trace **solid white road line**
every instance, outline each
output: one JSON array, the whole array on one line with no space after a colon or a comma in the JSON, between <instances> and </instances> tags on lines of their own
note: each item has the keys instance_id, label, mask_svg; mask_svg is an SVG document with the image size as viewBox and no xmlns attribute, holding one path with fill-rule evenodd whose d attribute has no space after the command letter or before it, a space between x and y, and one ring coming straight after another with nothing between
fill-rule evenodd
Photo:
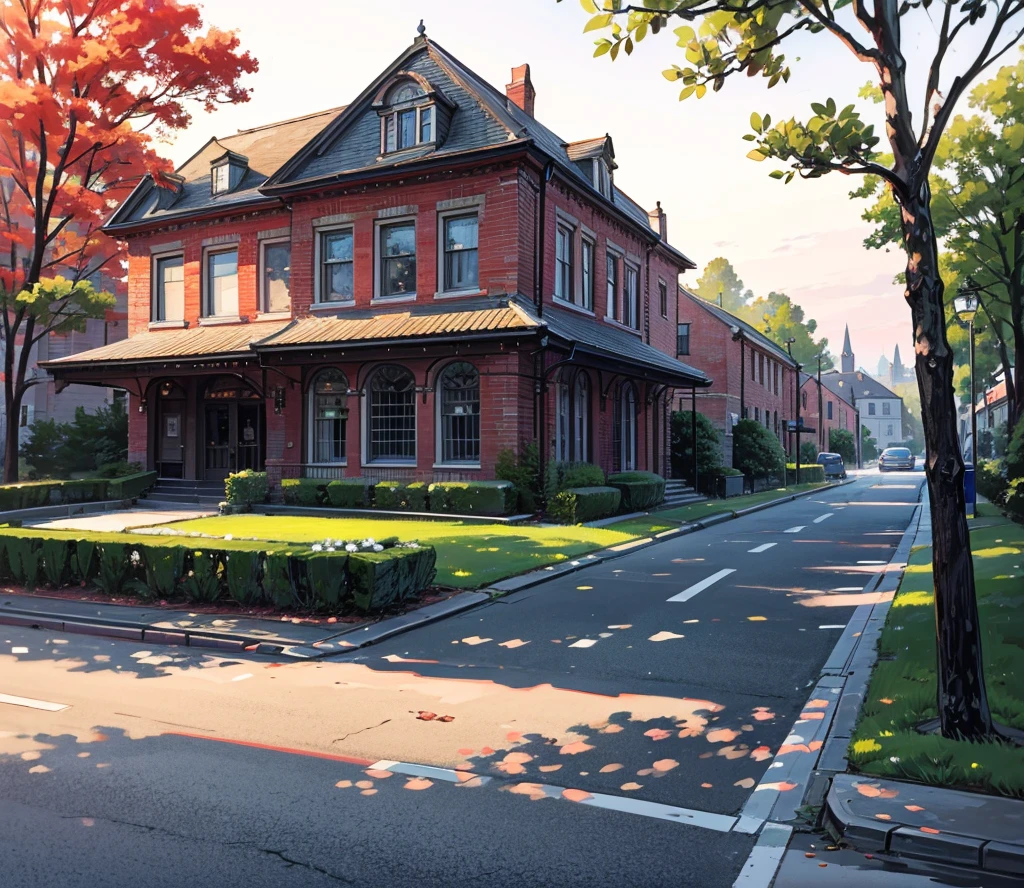
<instances>
[{"instance_id":1,"label":"solid white road line","mask_svg":"<svg viewBox=\"0 0 1024 888\"><path fill-rule=\"evenodd\" d=\"M760 553L766 551L771 548L777 545L777 543L765 543L747 551L750 553Z\"/></svg>"},{"instance_id":2,"label":"solid white road line","mask_svg":"<svg viewBox=\"0 0 1024 888\"><path fill-rule=\"evenodd\" d=\"M830 624L826 625L819 625L819 630L842 630L846 628L846 624Z\"/></svg>"},{"instance_id":3,"label":"solid white road line","mask_svg":"<svg viewBox=\"0 0 1024 888\"><path fill-rule=\"evenodd\" d=\"M832 516L835 513L829 512L814 519L813 523L817 524L821 523L825 520Z\"/></svg>"},{"instance_id":4,"label":"solid white road line","mask_svg":"<svg viewBox=\"0 0 1024 888\"><path fill-rule=\"evenodd\" d=\"M406 775L436 779L452 783L458 783L465 778L458 777L460 772L446 768L387 760L381 760L370 766L370 770L387 771ZM488 783L492 778L488 776L474 775L482 783Z\"/></svg>"},{"instance_id":5,"label":"solid white road line","mask_svg":"<svg viewBox=\"0 0 1024 888\"><path fill-rule=\"evenodd\" d=\"M784 533L793 534L797 533L803 530L805 528L804 524L799 526L795 526L788 529L784 531Z\"/></svg>"},{"instance_id":6,"label":"solid white road line","mask_svg":"<svg viewBox=\"0 0 1024 888\"><path fill-rule=\"evenodd\" d=\"M735 571L735 569L722 569L709 577L691 586L666 600L669 602L685 602L707 588Z\"/></svg>"},{"instance_id":7,"label":"solid white road line","mask_svg":"<svg viewBox=\"0 0 1024 888\"><path fill-rule=\"evenodd\" d=\"M0 693L0 703L4 703L46 711L55 712L67 709L70 705L11 695Z\"/></svg>"}]
</instances>

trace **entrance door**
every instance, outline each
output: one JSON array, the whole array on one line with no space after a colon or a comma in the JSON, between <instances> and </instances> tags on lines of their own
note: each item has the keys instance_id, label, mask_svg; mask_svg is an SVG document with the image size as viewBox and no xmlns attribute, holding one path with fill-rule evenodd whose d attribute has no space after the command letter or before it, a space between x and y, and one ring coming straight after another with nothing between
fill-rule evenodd
<instances>
[{"instance_id":1,"label":"entrance door","mask_svg":"<svg viewBox=\"0 0 1024 888\"><path fill-rule=\"evenodd\" d=\"M260 457L261 436L260 431L260 417L262 404L239 402L237 406L236 441L236 470L243 470L247 469L262 470L262 461Z\"/></svg>"},{"instance_id":2,"label":"entrance door","mask_svg":"<svg viewBox=\"0 0 1024 888\"><path fill-rule=\"evenodd\" d=\"M236 456L234 443L236 439L235 430L237 426L237 405L232 402L227 403L207 404L205 410L205 480L223 480L233 471Z\"/></svg>"},{"instance_id":3,"label":"entrance door","mask_svg":"<svg viewBox=\"0 0 1024 888\"><path fill-rule=\"evenodd\" d=\"M179 479L184 478L187 406L185 392L173 382L165 381L156 387L156 406L153 429L154 451L154 466L160 478L170 478Z\"/></svg>"}]
</instances>

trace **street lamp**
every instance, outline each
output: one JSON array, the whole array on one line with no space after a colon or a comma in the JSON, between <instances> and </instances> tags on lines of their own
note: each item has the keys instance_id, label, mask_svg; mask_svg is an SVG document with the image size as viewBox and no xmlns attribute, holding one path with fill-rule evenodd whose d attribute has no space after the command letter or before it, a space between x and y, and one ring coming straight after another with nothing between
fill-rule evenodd
<instances>
[{"instance_id":1,"label":"street lamp","mask_svg":"<svg viewBox=\"0 0 1024 888\"><path fill-rule=\"evenodd\" d=\"M800 413L800 372L803 365L796 361L796 373L794 391L795 410L796 416L795 439L795 473L795 481L798 486L800 482L800 428L802 423ZM792 344L796 341L795 337L791 337L786 340L786 345L787 351L791 359L793 359L792 350Z\"/></svg>"},{"instance_id":2,"label":"street lamp","mask_svg":"<svg viewBox=\"0 0 1024 888\"><path fill-rule=\"evenodd\" d=\"M817 360L817 388L818 398L819 452L825 451L824 422L822 391L821 377L823 353L819 353L815 357Z\"/></svg>"},{"instance_id":3,"label":"street lamp","mask_svg":"<svg viewBox=\"0 0 1024 888\"><path fill-rule=\"evenodd\" d=\"M957 318L961 325L969 328L969 358L970 392L971 442L971 463L975 465L977 457L977 428L975 402L975 349L974 320L977 313L979 303L977 293L981 288L972 278L967 277L958 289L957 295L954 299L954 308Z\"/></svg>"}]
</instances>

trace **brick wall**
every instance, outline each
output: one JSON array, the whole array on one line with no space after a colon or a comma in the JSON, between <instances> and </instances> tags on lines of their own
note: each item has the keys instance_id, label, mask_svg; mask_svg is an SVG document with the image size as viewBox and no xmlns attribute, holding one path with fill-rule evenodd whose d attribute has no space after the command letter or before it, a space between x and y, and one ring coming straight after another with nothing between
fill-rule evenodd
<instances>
[{"instance_id":1,"label":"brick wall","mask_svg":"<svg viewBox=\"0 0 1024 888\"><path fill-rule=\"evenodd\" d=\"M855 408L823 385L821 387L822 411L823 417L819 416L818 401L818 385L816 376L805 381L801 388L801 408L805 423L819 430L818 434L811 436L821 450L829 450L829 432L833 429L844 429L854 434L855 442L857 437L855 425ZM832 419L828 415L828 404L832 404Z\"/></svg>"}]
</instances>

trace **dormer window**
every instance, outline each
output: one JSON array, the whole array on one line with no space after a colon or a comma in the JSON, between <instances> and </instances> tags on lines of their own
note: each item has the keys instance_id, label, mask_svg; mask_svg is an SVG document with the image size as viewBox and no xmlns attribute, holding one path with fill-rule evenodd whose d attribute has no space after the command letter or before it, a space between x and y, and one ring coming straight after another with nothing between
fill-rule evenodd
<instances>
[{"instance_id":1,"label":"dormer window","mask_svg":"<svg viewBox=\"0 0 1024 888\"><path fill-rule=\"evenodd\" d=\"M611 199L611 175L609 167L604 157L600 157L592 159L593 171L593 184L602 196Z\"/></svg>"},{"instance_id":2,"label":"dormer window","mask_svg":"<svg viewBox=\"0 0 1024 888\"><path fill-rule=\"evenodd\" d=\"M240 184L248 168L248 158L234 152L228 151L211 162L211 193L215 195L231 192Z\"/></svg>"},{"instance_id":3,"label":"dormer window","mask_svg":"<svg viewBox=\"0 0 1024 888\"><path fill-rule=\"evenodd\" d=\"M224 163L212 169L212 190L214 194L226 192L230 190L230 172L228 163Z\"/></svg>"},{"instance_id":4,"label":"dormer window","mask_svg":"<svg viewBox=\"0 0 1024 888\"><path fill-rule=\"evenodd\" d=\"M383 88L373 106L380 116L380 149L382 155L424 146L434 146L443 140L454 106L443 96L432 88L425 79L414 73L402 72L387 86Z\"/></svg>"}]
</instances>

